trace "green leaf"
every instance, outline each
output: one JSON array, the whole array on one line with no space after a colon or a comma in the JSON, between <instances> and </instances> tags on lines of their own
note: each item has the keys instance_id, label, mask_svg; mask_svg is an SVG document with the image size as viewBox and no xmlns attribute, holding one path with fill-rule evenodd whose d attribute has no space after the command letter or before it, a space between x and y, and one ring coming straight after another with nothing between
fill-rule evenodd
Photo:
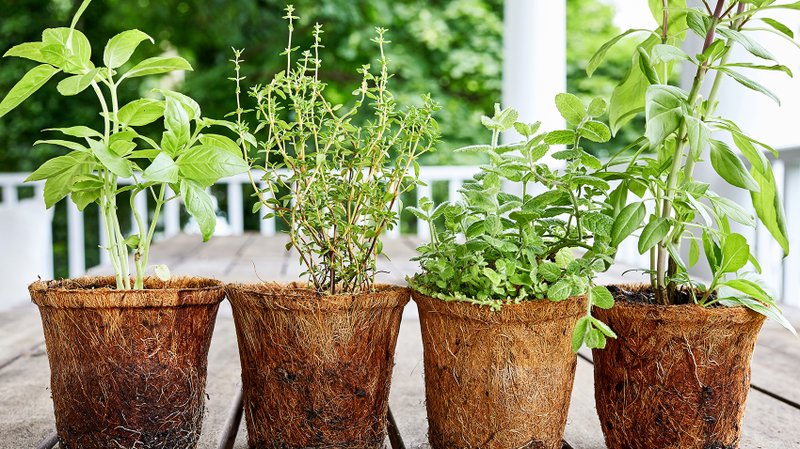
<instances>
[{"instance_id":1,"label":"green leaf","mask_svg":"<svg viewBox=\"0 0 800 449\"><path fill-rule=\"evenodd\" d=\"M576 135L574 131L570 130L555 130L547 133L544 138L545 143L549 145L553 145L570 144L574 143Z\"/></svg>"},{"instance_id":2,"label":"green leaf","mask_svg":"<svg viewBox=\"0 0 800 449\"><path fill-rule=\"evenodd\" d=\"M547 261L538 264L538 272L545 281L550 282L555 282L561 277L562 273L562 269L558 267L555 263Z\"/></svg>"},{"instance_id":3,"label":"green leaf","mask_svg":"<svg viewBox=\"0 0 800 449\"><path fill-rule=\"evenodd\" d=\"M594 286L591 290L592 301L593 305L603 309L610 309L614 304L614 300L613 296L606 287L602 286Z\"/></svg>"},{"instance_id":4,"label":"green leaf","mask_svg":"<svg viewBox=\"0 0 800 449\"><path fill-rule=\"evenodd\" d=\"M797 332L789 321L785 317L777 307L772 306L768 306L756 300L748 298L741 297L739 298L727 298L719 302L722 304L731 307L741 305L776 321L796 336L797 336Z\"/></svg>"},{"instance_id":5,"label":"green leaf","mask_svg":"<svg viewBox=\"0 0 800 449\"><path fill-rule=\"evenodd\" d=\"M136 126L143 126L154 122L164 115L165 105L164 101L146 99L138 99L131 102L119 109L117 116L117 120L123 127Z\"/></svg>"},{"instance_id":6,"label":"green leaf","mask_svg":"<svg viewBox=\"0 0 800 449\"><path fill-rule=\"evenodd\" d=\"M165 281L169 281L171 278L171 274L169 268L163 264L159 264L154 266L154 270L155 274L160 280Z\"/></svg>"},{"instance_id":7,"label":"green leaf","mask_svg":"<svg viewBox=\"0 0 800 449\"><path fill-rule=\"evenodd\" d=\"M629 29L611 39L602 45L591 58L587 65L586 72L590 78L594 72L604 60L608 51L624 37L634 33L642 32L653 33L649 30L639 29Z\"/></svg>"},{"instance_id":8,"label":"green leaf","mask_svg":"<svg viewBox=\"0 0 800 449\"><path fill-rule=\"evenodd\" d=\"M237 156L242 157L243 153L239 146L231 139L225 136L216 134L207 134L200 137L200 142L205 145L221 149Z\"/></svg>"},{"instance_id":9,"label":"green leaf","mask_svg":"<svg viewBox=\"0 0 800 449\"><path fill-rule=\"evenodd\" d=\"M551 301L556 301L554 302L562 301L570 297L570 294L572 290L572 284L566 279L562 279L550 285L547 291L547 298Z\"/></svg>"},{"instance_id":10,"label":"green leaf","mask_svg":"<svg viewBox=\"0 0 800 449\"><path fill-rule=\"evenodd\" d=\"M794 33L789 27L782 23L776 20L769 18L759 18L764 22L776 30L782 33L788 37L794 39Z\"/></svg>"},{"instance_id":11,"label":"green leaf","mask_svg":"<svg viewBox=\"0 0 800 449\"><path fill-rule=\"evenodd\" d=\"M721 250L711 234L711 233L704 229L702 233L702 240L704 252L705 255L710 268L713 273L717 271L722 258Z\"/></svg>"},{"instance_id":12,"label":"green leaf","mask_svg":"<svg viewBox=\"0 0 800 449\"><path fill-rule=\"evenodd\" d=\"M128 78L159 74L180 70L193 70L190 64L183 58L175 56L159 56L146 59L142 61L123 75L122 78Z\"/></svg>"},{"instance_id":13,"label":"green leaf","mask_svg":"<svg viewBox=\"0 0 800 449\"><path fill-rule=\"evenodd\" d=\"M718 27L717 32L723 36L740 44L750 53L759 58L769 60L775 60L774 56L760 44L745 34L725 27Z\"/></svg>"},{"instance_id":14,"label":"green leaf","mask_svg":"<svg viewBox=\"0 0 800 449\"><path fill-rule=\"evenodd\" d=\"M147 40L154 44L154 40L146 34L136 29L121 32L109 40L105 48L103 58L105 66L112 69L120 67L128 61L140 43Z\"/></svg>"},{"instance_id":15,"label":"green leaf","mask_svg":"<svg viewBox=\"0 0 800 449\"><path fill-rule=\"evenodd\" d=\"M47 64L42 64L32 69L24 75L20 81L16 83L0 103L0 117L2 117L12 110L44 85L52 76L56 74L59 70Z\"/></svg>"},{"instance_id":16,"label":"green leaf","mask_svg":"<svg viewBox=\"0 0 800 449\"><path fill-rule=\"evenodd\" d=\"M667 44L655 44L650 53L650 59L653 64L667 63L681 61L690 59L688 55L681 49L675 46Z\"/></svg>"},{"instance_id":17,"label":"green leaf","mask_svg":"<svg viewBox=\"0 0 800 449\"><path fill-rule=\"evenodd\" d=\"M685 118L687 127L688 139L692 157L696 160L698 160L709 143L710 134L710 130L706 124L701 120L688 114Z\"/></svg>"},{"instance_id":18,"label":"green leaf","mask_svg":"<svg viewBox=\"0 0 800 449\"><path fill-rule=\"evenodd\" d=\"M757 191L750 191L753 206L760 220L779 244L783 250L785 256L789 254L789 245L785 215L782 202L778 194L777 187L774 176L771 170L768 170L763 173L753 169L751 172L759 187Z\"/></svg>"},{"instance_id":19,"label":"green leaf","mask_svg":"<svg viewBox=\"0 0 800 449\"><path fill-rule=\"evenodd\" d=\"M197 222L201 232L204 241L208 241L213 234L216 224L216 216L211 195L205 191L205 187L194 181L185 179L180 181L180 192L184 202L187 211Z\"/></svg>"},{"instance_id":20,"label":"green leaf","mask_svg":"<svg viewBox=\"0 0 800 449\"><path fill-rule=\"evenodd\" d=\"M91 61L91 45L85 35L81 31L74 29L61 27L57 28L46 29L42 35L42 43L43 41L42 53L49 63L57 66L67 73L74 74L81 74L88 70L95 69Z\"/></svg>"},{"instance_id":21,"label":"green leaf","mask_svg":"<svg viewBox=\"0 0 800 449\"><path fill-rule=\"evenodd\" d=\"M591 316L591 324L607 337L612 338L617 338L616 334L608 325L597 319Z\"/></svg>"},{"instance_id":22,"label":"green leaf","mask_svg":"<svg viewBox=\"0 0 800 449\"><path fill-rule=\"evenodd\" d=\"M725 282L722 284L739 291L750 297L763 302L769 303L774 301L770 295L758 284L752 281L745 279L733 279L725 281Z\"/></svg>"},{"instance_id":23,"label":"green leaf","mask_svg":"<svg viewBox=\"0 0 800 449\"><path fill-rule=\"evenodd\" d=\"M572 339L571 346L573 352L577 352L582 346L588 330L590 329L590 322L588 316L584 316L578 320L572 334Z\"/></svg>"},{"instance_id":24,"label":"green leaf","mask_svg":"<svg viewBox=\"0 0 800 449\"><path fill-rule=\"evenodd\" d=\"M662 217L651 220L643 229L638 242L638 250L641 255L648 251L664 239L670 231L671 227L669 220L663 217Z\"/></svg>"},{"instance_id":25,"label":"green leaf","mask_svg":"<svg viewBox=\"0 0 800 449\"><path fill-rule=\"evenodd\" d=\"M631 65L623 81L613 89L609 105L609 125L614 135L618 130L638 114L644 111L645 103L645 96L647 89L650 85L646 78L639 68L639 54L637 50L633 55ZM644 48L649 49L659 41L657 37L651 36L640 45Z\"/></svg>"},{"instance_id":26,"label":"green leaf","mask_svg":"<svg viewBox=\"0 0 800 449\"><path fill-rule=\"evenodd\" d=\"M199 119L202 117L200 106L195 100L188 96L181 93L169 90L159 89L155 89L155 91L160 93L166 97L170 97L178 101L186 110L190 120ZM227 126L221 121L214 121L222 126Z\"/></svg>"},{"instance_id":27,"label":"green leaf","mask_svg":"<svg viewBox=\"0 0 800 449\"><path fill-rule=\"evenodd\" d=\"M585 123L580 127L578 129L579 134L583 137L594 142L603 143L608 142L611 137L611 133L609 129L605 124L598 121L591 120Z\"/></svg>"},{"instance_id":28,"label":"green leaf","mask_svg":"<svg viewBox=\"0 0 800 449\"><path fill-rule=\"evenodd\" d=\"M593 234L603 236L609 235L614 221L610 216L597 212L588 212L581 216L581 222L585 228Z\"/></svg>"},{"instance_id":29,"label":"green leaf","mask_svg":"<svg viewBox=\"0 0 800 449\"><path fill-rule=\"evenodd\" d=\"M168 96L165 101L166 104L164 112L164 123L166 131L163 134L161 147L172 156L177 156L181 149L189 142L190 136L190 123L187 112L177 100Z\"/></svg>"},{"instance_id":30,"label":"green leaf","mask_svg":"<svg viewBox=\"0 0 800 449\"><path fill-rule=\"evenodd\" d=\"M179 168L166 152L160 152L153 161L143 173L144 179L155 182L170 183L177 183L179 180Z\"/></svg>"},{"instance_id":31,"label":"green leaf","mask_svg":"<svg viewBox=\"0 0 800 449\"><path fill-rule=\"evenodd\" d=\"M189 149L177 159L176 163L180 171L181 176L195 181L204 186L210 186L221 178L247 172L249 167L240 154L234 154L218 146L206 145L199 145Z\"/></svg>"},{"instance_id":32,"label":"green leaf","mask_svg":"<svg viewBox=\"0 0 800 449\"><path fill-rule=\"evenodd\" d=\"M616 247L634 231L638 228L644 219L646 214L646 208L642 202L638 202L629 204L623 208L617 216L611 230L611 246Z\"/></svg>"},{"instance_id":33,"label":"green leaf","mask_svg":"<svg viewBox=\"0 0 800 449\"><path fill-rule=\"evenodd\" d=\"M562 117L569 123L573 125L579 124L586 117L587 112L583 104L579 98L574 95L567 93L558 93L555 98L555 104Z\"/></svg>"},{"instance_id":34,"label":"green leaf","mask_svg":"<svg viewBox=\"0 0 800 449\"><path fill-rule=\"evenodd\" d=\"M132 176L132 172L129 163L125 159L111 151L104 142L95 140L89 140L89 145L93 153L104 167L116 175L124 178L128 178Z\"/></svg>"},{"instance_id":35,"label":"green leaf","mask_svg":"<svg viewBox=\"0 0 800 449\"><path fill-rule=\"evenodd\" d=\"M720 264L719 271L723 273L730 273L735 272L744 267L748 261L750 254L750 248L745 238L741 234L733 233L726 236L722 248L722 260Z\"/></svg>"},{"instance_id":36,"label":"green leaf","mask_svg":"<svg viewBox=\"0 0 800 449\"><path fill-rule=\"evenodd\" d=\"M69 141L61 140L40 140L35 142L34 141L34 146L43 144L50 145L55 145L70 149L71 150L81 152L89 152L88 148L85 147L78 143Z\"/></svg>"},{"instance_id":37,"label":"green leaf","mask_svg":"<svg viewBox=\"0 0 800 449\"><path fill-rule=\"evenodd\" d=\"M791 69L784 65L778 64L768 65L764 65L756 64L745 62L741 62L737 63L727 63L723 66L719 66L722 68L738 67L752 69L756 70L775 71L779 71L784 73L791 77L794 75Z\"/></svg>"},{"instance_id":38,"label":"green leaf","mask_svg":"<svg viewBox=\"0 0 800 449\"><path fill-rule=\"evenodd\" d=\"M71 96L76 95L88 88L98 75L100 69L94 69L82 75L74 75L64 79L58 83L57 88L58 92L65 96Z\"/></svg>"},{"instance_id":39,"label":"green leaf","mask_svg":"<svg viewBox=\"0 0 800 449\"><path fill-rule=\"evenodd\" d=\"M79 176L90 173L95 164L89 154L80 152L73 152L66 155L53 158L47 161L43 164L26 179L26 182L41 180L46 179L44 191L44 198L47 208L51 207L70 193L71 188Z\"/></svg>"},{"instance_id":40,"label":"green leaf","mask_svg":"<svg viewBox=\"0 0 800 449\"><path fill-rule=\"evenodd\" d=\"M94 137L100 138L103 136L102 133L85 126L72 126L74 127L62 128L51 128L43 130L45 131L57 131L69 136L81 138Z\"/></svg>"},{"instance_id":41,"label":"green leaf","mask_svg":"<svg viewBox=\"0 0 800 449\"><path fill-rule=\"evenodd\" d=\"M698 262L700 253L700 247L695 237L690 238L689 259L689 267L694 266Z\"/></svg>"},{"instance_id":42,"label":"green leaf","mask_svg":"<svg viewBox=\"0 0 800 449\"><path fill-rule=\"evenodd\" d=\"M686 101L688 96L683 90L676 87L665 85L654 85L647 88L646 99L646 129L645 134L652 148L655 148L662 144L665 139L680 127L684 114Z\"/></svg>"},{"instance_id":43,"label":"green leaf","mask_svg":"<svg viewBox=\"0 0 800 449\"><path fill-rule=\"evenodd\" d=\"M641 71L650 84L661 84L661 82L653 64L650 60L649 54L647 52L643 47L638 47L637 50L639 53L639 66Z\"/></svg>"},{"instance_id":44,"label":"green leaf","mask_svg":"<svg viewBox=\"0 0 800 449\"><path fill-rule=\"evenodd\" d=\"M779 105L781 105L780 99L776 94L759 83L745 76L738 72L721 67L717 69L717 70L726 74L739 83L748 88L763 94L774 100Z\"/></svg>"},{"instance_id":45,"label":"green leaf","mask_svg":"<svg viewBox=\"0 0 800 449\"><path fill-rule=\"evenodd\" d=\"M42 63L47 63L41 51L44 44L41 42L27 42L15 46L8 50L3 56L6 57L18 57L27 59Z\"/></svg>"},{"instance_id":46,"label":"green leaf","mask_svg":"<svg viewBox=\"0 0 800 449\"><path fill-rule=\"evenodd\" d=\"M732 185L741 188L754 192L759 192L759 185L751 174L746 169L741 159L723 142L715 140L711 140L711 163L716 172L726 181Z\"/></svg>"},{"instance_id":47,"label":"green leaf","mask_svg":"<svg viewBox=\"0 0 800 449\"><path fill-rule=\"evenodd\" d=\"M598 117L603 115L606 111L608 106L607 102L602 97L597 97L592 99L589 105L587 112L590 116L594 117Z\"/></svg>"}]
</instances>

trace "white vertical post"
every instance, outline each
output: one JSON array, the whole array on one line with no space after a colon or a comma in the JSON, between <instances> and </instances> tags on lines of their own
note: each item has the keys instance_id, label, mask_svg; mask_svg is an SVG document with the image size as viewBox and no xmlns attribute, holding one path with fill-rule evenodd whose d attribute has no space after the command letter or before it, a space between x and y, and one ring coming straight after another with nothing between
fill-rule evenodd
<instances>
[{"instance_id":1,"label":"white vertical post","mask_svg":"<svg viewBox=\"0 0 800 449\"><path fill-rule=\"evenodd\" d=\"M234 179L230 179L227 186L228 206L228 218L229 224L234 235L241 235L244 231L244 218L243 203L242 184Z\"/></svg>"},{"instance_id":2,"label":"white vertical post","mask_svg":"<svg viewBox=\"0 0 800 449\"><path fill-rule=\"evenodd\" d=\"M800 201L787 201L786 192L800 192L800 162L784 163L784 188L782 194L785 207L787 230L789 237L790 251L789 256L783 261L783 293L781 298L784 303L793 306L800 306L800 271L800 240L792 237L799 235L797 231L800 227Z\"/></svg>"},{"instance_id":3,"label":"white vertical post","mask_svg":"<svg viewBox=\"0 0 800 449\"><path fill-rule=\"evenodd\" d=\"M168 202L164 206L164 233L166 237L174 236L180 232L180 201L176 199ZM175 195L171 188L167 187L166 197L169 198Z\"/></svg>"},{"instance_id":4,"label":"white vertical post","mask_svg":"<svg viewBox=\"0 0 800 449\"><path fill-rule=\"evenodd\" d=\"M461 187L464 181L460 179L449 179L448 182L448 196L447 201L451 202L455 202L459 199L459 195L458 191Z\"/></svg>"},{"instance_id":5,"label":"white vertical post","mask_svg":"<svg viewBox=\"0 0 800 449\"><path fill-rule=\"evenodd\" d=\"M427 179L423 181L427 184L426 185L418 186L415 190L417 197L417 205L419 205L419 201L423 198L427 198L433 201L432 186L432 180ZM421 220L417 219L417 236L426 241L430 239L430 230L426 223L422 222Z\"/></svg>"},{"instance_id":6,"label":"white vertical post","mask_svg":"<svg viewBox=\"0 0 800 449\"><path fill-rule=\"evenodd\" d=\"M18 204L19 198L17 189L16 184L12 183L8 183L0 186L2 189L2 203L8 206L13 206Z\"/></svg>"},{"instance_id":7,"label":"white vertical post","mask_svg":"<svg viewBox=\"0 0 800 449\"><path fill-rule=\"evenodd\" d=\"M46 279L52 279L54 275L53 244L53 233L52 229L53 213L53 209L46 211L50 220L50 224L44 236L45 242L44 248L45 253L43 257L47 268L41 275ZM42 207L45 207L44 198L44 182L39 182L34 185L34 196L41 203Z\"/></svg>"},{"instance_id":8,"label":"white vertical post","mask_svg":"<svg viewBox=\"0 0 800 449\"><path fill-rule=\"evenodd\" d=\"M521 121L528 122L541 121L545 130L559 129L565 125L555 106L554 101L555 95L566 90L566 0L506 0L504 12L503 66L502 100L503 107L513 107L519 111ZM503 137L506 142L518 140L522 137L515 131L509 131Z\"/></svg>"},{"instance_id":9,"label":"white vertical post","mask_svg":"<svg viewBox=\"0 0 800 449\"><path fill-rule=\"evenodd\" d=\"M265 206L263 204L259 211L260 222L259 229L261 235L270 236L274 235L276 231L275 218L266 219L264 218L270 210ZM266 198L271 198L272 196L271 192L267 190L263 190L266 188L266 184L262 183L259 183L259 188L263 191L262 196Z\"/></svg>"},{"instance_id":10,"label":"white vertical post","mask_svg":"<svg viewBox=\"0 0 800 449\"><path fill-rule=\"evenodd\" d=\"M68 247L68 268L70 277L76 277L85 273L84 229L84 225L83 214L69 198L66 202L67 206Z\"/></svg>"}]
</instances>

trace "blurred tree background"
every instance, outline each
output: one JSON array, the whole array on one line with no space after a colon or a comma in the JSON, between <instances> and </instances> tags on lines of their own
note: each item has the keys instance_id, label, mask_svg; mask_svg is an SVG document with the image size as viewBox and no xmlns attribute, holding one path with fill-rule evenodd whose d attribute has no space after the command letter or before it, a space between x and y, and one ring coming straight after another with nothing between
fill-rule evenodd
<instances>
[{"instance_id":1,"label":"blurred tree background","mask_svg":"<svg viewBox=\"0 0 800 449\"><path fill-rule=\"evenodd\" d=\"M452 149L486 139L479 120L500 98L502 60L503 0L292 0L300 17L295 34L295 43L303 49L311 44L311 29L316 21L324 25L323 79L329 83L328 92L336 102L346 102L359 81L356 68L376 60L376 45L370 41L376 26L389 28L387 53L395 76L392 87L401 104L418 101L419 95L428 91L443 106L438 116L443 136L438 151L430 154L424 164L456 164L475 163L474 156L454 154ZM199 101L206 116L220 118L234 109L233 85L227 78L232 76L231 47L244 48L246 83L265 82L286 63L279 54L286 45L286 25L281 17L287 0L95 0L78 25L91 41L95 58L99 57L108 39L122 30L136 28L150 34L158 45L142 45L136 54L141 58L175 50L191 62L196 71L188 73L179 88ZM0 120L0 171L31 171L48 158L63 151L57 147L32 146L42 129L83 124L101 126L96 101L88 90L74 98L64 99L49 84L14 112ZM619 79L629 67L633 45L617 45L608 55L608 61L590 78L585 77L585 66L597 47L620 32L613 24L614 8L601 0L568 0L568 91L587 97L598 95L609 96L614 85L611 79ZM79 0L6 0L0 27L0 54L17 43L39 40L43 28L66 26ZM0 61L0 95L4 95L34 62L9 57ZM56 275L65 276L63 239L57 223L64 221L63 203L56 211ZM87 255L96 253L97 242L87 237ZM152 79L138 88L145 92L157 85ZM135 92L121 93L121 103L125 103ZM622 131L617 139L622 143L629 140Z\"/></svg>"}]
</instances>

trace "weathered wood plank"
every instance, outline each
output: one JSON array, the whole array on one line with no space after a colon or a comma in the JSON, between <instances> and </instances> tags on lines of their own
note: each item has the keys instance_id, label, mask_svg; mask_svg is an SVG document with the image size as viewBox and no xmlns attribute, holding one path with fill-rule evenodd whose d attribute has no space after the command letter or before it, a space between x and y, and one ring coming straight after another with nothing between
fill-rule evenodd
<instances>
[{"instance_id":1,"label":"weathered wood plank","mask_svg":"<svg viewBox=\"0 0 800 449\"><path fill-rule=\"evenodd\" d=\"M44 342L41 322L37 308L32 304L25 304L0 313L0 370L12 363L18 358L29 352L38 350Z\"/></svg>"},{"instance_id":2,"label":"weathered wood plank","mask_svg":"<svg viewBox=\"0 0 800 449\"><path fill-rule=\"evenodd\" d=\"M405 318L401 323L395 355L395 365L393 373L389 404L393 411L397 426L406 448L411 449L418 449L429 448L427 441L427 421L425 403L422 352L422 343L419 319ZM414 304L409 304L408 308L416 308Z\"/></svg>"}]
</instances>

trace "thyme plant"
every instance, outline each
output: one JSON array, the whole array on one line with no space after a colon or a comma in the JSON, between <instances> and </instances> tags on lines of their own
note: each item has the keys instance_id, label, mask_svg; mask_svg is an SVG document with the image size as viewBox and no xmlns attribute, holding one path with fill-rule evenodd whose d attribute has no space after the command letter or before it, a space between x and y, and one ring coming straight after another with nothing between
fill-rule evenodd
<instances>
[{"instance_id":1,"label":"thyme plant","mask_svg":"<svg viewBox=\"0 0 800 449\"><path fill-rule=\"evenodd\" d=\"M93 203L99 206L108 244L106 248L113 266L118 289L142 289L151 245L162 207L166 202L182 199L188 212L197 220L205 241L213 233L216 222L212 199L206 189L222 177L244 172L248 168L233 140L218 134L203 134L216 121L202 117L199 105L187 95L167 90L157 90L162 99L140 98L120 106L118 91L122 83L135 78L192 69L187 61L177 56L152 57L133 64L128 61L140 44L154 39L139 30L124 31L110 39L103 52L103 66L95 66L91 59L91 47L85 35L74 27L92 0L85 0L78 9L69 28L44 29L42 41L24 43L11 48L5 55L29 59L41 63L23 76L0 103L0 117L4 116L58 74L69 75L57 84L60 95L73 96L91 88L98 100L104 125L102 131L81 125L44 131L61 133L67 138L42 140L35 143L55 145L70 150L67 154L50 159L32 173L27 181L45 180L44 199L48 208L67 196L82 210ZM136 229L127 237L120 226L117 199L128 191ZM155 205L152 217L142 216L134 205L136 195L150 195ZM140 133L137 129L163 119L164 130L159 141ZM162 277L168 277L168 270L160 266L156 272ZM120 179L131 179L127 186L120 185ZM133 251L133 272L128 258Z\"/></svg>"},{"instance_id":2,"label":"thyme plant","mask_svg":"<svg viewBox=\"0 0 800 449\"><path fill-rule=\"evenodd\" d=\"M250 92L256 103L254 111L242 110L240 99L242 77L240 73L241 53L237 51L235 59L237 101L236 120L244 155L253 168L264 170L263 189L251 172L251 180L258 199L254 212L262 207L270 208L266 218L277 216L288 225L290 241L287 246L296 250L310 282L317 291L324 294L350 294L370 291L375 281L377 256L382 252L381 234L399 224L396 209L400 195L412 189L419 183L417 158L432 148L438 137L438 126L432 115L438 106L427 95L422 97L420 106L401 107L389 89L389 63L384 51L386 30L378 27L373 40L379 51L377 71L368 64L358 69L362 81L353 93L355 99L351 105L334 104L325 97L325 84L321 79L322 26L314 26L312 47L293 59L297 50L292 44L295 17L292 5L286 7L289 35L286 49L282 54L286 59L286 70L277 73L268 84L255 86ZM254 112L257 125L251 134L243 115ZM263 155L264 164L256 162L258 154Z\"/></svg>"},{"instance_id":3,"label":"thyme plant","mask_svg":"<svg viewBox=\"0 0 800 449\"><path fill-rule=\"evenodd\" d=\"M588 301L586 316L580 319L573 334L573 349L577 351L584 343L593 348L604 348L607 338L616 336L608 326L590 315L592 306L610 308L614 302L611 293L605 287L592 284L595 273L605 271L611 262L614 250L610 245L613 220L608 214L609 208L604 199L610 185L600 175L601 162L581 148L581 141L606 142L610 137L610 129L596 118L604 114L607 104L601 99L594 99L587 108L575 95L561 94L555 99L559 111L574 129L539 133L540 123L528 124L517 121L518 112L511 108L502 110L497 106L493 117L483 117L482 122L492 133L491 144L467 147L460 150L487 154L490 160L472 180L462 187L462 201L439 204L436 208L429 199L424 199L417 208L408 208L430 227L431 242L418 247L421 272L408 279L410 285L422 293L447 301L464 301L498 310L503 304L534 300L563 301L578 295L587 295ZM498 145L500 133L513 128L525 137L521 143ZM563 169L552 168L544 159L552 145L567 145L549 155L552 159L563 163ZM521 185L521 196L504 192L501 187L505 181Z\"/></svg>"},{"instance_id":4,"label":"thyme plant","mask_svg":"<svg viewBox=\"0 0 800 449\"><path fill-rule=\"evenodd\" d=\"M647 36L638 46L630 72L614 91L610 104L611 126L616 129L643 109L647 124L642 137L632 145L633 153L622 151L608 163L608 167L622 167L622 181L610 196L616 218L612 228L612 246L639 229L638 250L651 256L648 272L657 304L677 304L688 301L704 306L744 306L777 319L790 328L779 312L772 295L757 278L760 267L745 237L731 229L731 222L755 228L757 219L771 233L787 254L789 248L783 210L771 165L764 153L778 154L769 145L748 135L734 122L716 114L720 84L726 78L778 101L779 97L764 86L746 76L742 70L777 71L792 75L791 69L776 61L774 56L753 37L752 31L769 32L793 42L793 31L777 20L779 10L800 10L800 3L780 4L773 0L718 0L696 8L687 8L685 0L649 2L660 26L655 30L628 30L624 35L639 31ZM749 193L757 218L738 204L711 191L708 184L695 178L695 168L700 160L709 160L716 173L726 182ZM671 84L670 71L679 63L694 66L694 78L688 90ZM712 272L707 284L689 276L688 269L698 262L701 248ZM695 55L688 55L680 48L687 32L703 38L703 48ZM619 36L601 47L588 66L589 75L600 64L607 49L623 37ZM756 62L732 60L732 50L738 46L747 51ZM688 261L681 256L681 245L689 244ZM629 192L640 198L628 203ZM725 142L732 142L743 158Z\"/></svg>"}]
</instances>

